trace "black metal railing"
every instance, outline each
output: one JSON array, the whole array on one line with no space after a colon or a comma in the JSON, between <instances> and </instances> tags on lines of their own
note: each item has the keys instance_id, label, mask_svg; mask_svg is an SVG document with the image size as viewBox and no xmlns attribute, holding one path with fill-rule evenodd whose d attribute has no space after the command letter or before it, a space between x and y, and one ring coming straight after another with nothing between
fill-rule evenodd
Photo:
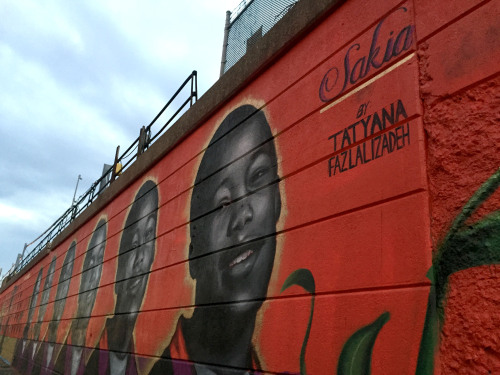
<instances>
[{"instance_id":1,"label":"black metal railing","mask_svg":"<svg viewBox=\"0 0 500 375\"><path fill-rule=\"evenodd\" d=\"M143 126L140 130L140 134L134 141L121 155L119 154L120 146L117 147L113 165L108 168L99 179L95 181L87 191L79 197L77 201L69 208L41 235L27 246L37 243L35 247L25 256L3 277L6 278L20 271L37 255L46 247L50 247L53 239L57 236L83 211L92 204L92 203L100 193L113 183L114 180L144 152L148 149L151 145L169 126L172 122L187 105L189 103L191 107L198 100L197 85L197 72L193 71L186 79L176 92L155 117L148 126ZM153 127L165 111L190 82L190 91L189 95L163 125L153 136L150 135Z\"/></svg>"}]
</instances>

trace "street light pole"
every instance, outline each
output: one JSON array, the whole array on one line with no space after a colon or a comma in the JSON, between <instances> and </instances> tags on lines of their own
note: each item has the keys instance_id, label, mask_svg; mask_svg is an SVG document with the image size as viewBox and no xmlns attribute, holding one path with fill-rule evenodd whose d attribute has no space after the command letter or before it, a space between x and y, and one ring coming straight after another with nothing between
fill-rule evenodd
<instances>
[{"instance_id":1,"label":"street light pole","mask_svg":"<svg viewBox=\"0 0 500 375\"><path fill-rule=\"evenodd\" d=\"M81 176L79 173L76 185L74 194L72 202L72 206L74 206L75 202L75 199L77 191L78 185L80 180L82 180Z\"/></svg>"}]
</instances>

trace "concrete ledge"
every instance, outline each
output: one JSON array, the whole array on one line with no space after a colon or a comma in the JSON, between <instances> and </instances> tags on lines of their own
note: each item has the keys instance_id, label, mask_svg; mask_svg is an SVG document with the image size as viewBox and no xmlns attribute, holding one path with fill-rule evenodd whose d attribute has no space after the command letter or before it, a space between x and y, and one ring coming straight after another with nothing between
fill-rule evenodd
<instances>
[{"instance_id":1,"label":"concrete ledge","mask_svg":"<svg viewBox=\"0 0 500 375\"><path fill-rule=\"evenodd\" d=\"M2 292L30 270L36 264L69 237L113 200L117 196L164 157L167 153L186 137L205 122L233 97L301 39L315 26L342 4L346 0L301 0L231 68L176 122L118 178L106 189L99 196L96 200L53 240L50 247L43 250L17 274L1 285L0 292Z\"/></svg>"}]
</instances>

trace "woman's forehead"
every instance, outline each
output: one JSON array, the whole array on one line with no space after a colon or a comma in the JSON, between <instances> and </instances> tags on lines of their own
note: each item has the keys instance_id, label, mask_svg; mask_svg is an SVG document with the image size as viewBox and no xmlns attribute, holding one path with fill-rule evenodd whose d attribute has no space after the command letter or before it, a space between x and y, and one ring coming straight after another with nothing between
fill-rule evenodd
<instances>
[{"instance_id":1,"label":"woman's forehead","mask_svg":"<svg viewBox=\"0 0 500 375\"><path fill-rule=\"evenodd\" d=\"M218 145L219 150L216 153L216 158L218 166L220 166L231 162L253 151L266 153L270 152L270 145L265 143L271 136L267 124L256 121L249 121L240 126L220 141Z\"/></svg>"},{"instance_id":2,"label":"woman's forehead","mask_svg":"<svg viewBox=\"0 0 500 375\"><path fill-rule=\"evenodd\" d=\"M137 202L138 206L134 216L135 216L136 220L141 220L146 217L150 214L156 211L157 208L155 203L151 194L149 194L139 199L141 200Z\"/></svg>"}]
</instances>

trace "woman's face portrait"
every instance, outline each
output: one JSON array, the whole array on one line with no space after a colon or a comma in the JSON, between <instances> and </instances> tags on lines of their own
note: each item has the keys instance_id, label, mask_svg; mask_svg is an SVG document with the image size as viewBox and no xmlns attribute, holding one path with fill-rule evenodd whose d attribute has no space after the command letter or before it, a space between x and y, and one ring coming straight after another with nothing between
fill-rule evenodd
<instances>
[{"instance_id":1,"label":"woman's face portrait","mask_svg":"<svg viewBox=\"0 0 500 375\"><path fill-rule=\"evenodd\" d=\"M28 314L28 324L32 320L34 312L38 298L38 296L40 289L43 270L43 267L39 272L35 283L30 303L30 308Z\"/></svg>"},{"instance_id":2,"label":"woman's face portrait","mask_svg":"<svg viewBox=\"0 0 500 375\"><path fill-rule=\"evenodd\" d=\"M63 265L59 279L59 282L56 294L56 299L54 305L54 320L58 321L61 319L64 308L65 302L69 289L73 267L74 262L75 252L76 243L74 241L70 246L65 259Z\"/></svg>"},{"instance_id":3,"label":"woman's face portrait","mask_svg":"<svg viewBox=\"0 0 500 375\"><path fill-rule=\"evenodd\" d=\"M145 292L149 276L149 272L154 258L156 237L157 208L157 202L153 198L153 194L148 194L137 202L138 208L134 217L138 220L129 227L124 229L123 240L130 241L127 245L128 251L121 253L117 273L117 278L122 281L116 284L117 301L116 312L134 312L139 311ZM132 215L132 209L129 215Z\"/></svg>"},{"instance_id":4,"label":"woman's face portrait","mask_svg":"<svg viewBox=\"0 0 500 375\"><path fill-rule=\"evenodd\" d=\"M220 168L231 163L207 181L200 194L206 194L209 204L208 210L215 210L195 224L200 226L200 238L193 242L198 249L192 255L203 256L196 261L197 291L203 292L201 296L197 296L197 301L203 303L259 299L265 297L274 262L276 247L275 230L281 207L275 152L271 141L262 145L269 137L268 124L250 120L237 128L219 142L215 163Z\"/></svg>"},{"instance_id":5,"label":"woman's face portrait","mask_svg":"<svg viewBox=\"0 0 500 375\"><path fill-rule=\"evenodd\" d=\"M89 246L85 256L81 281L80 288L80 292L78 300L78 317L90 317L95 301L97 293L97 289L101 278L103 257L106 244L106 225L104 222L102 226L98 226L89 243Z\"/></svg>"},{"instance_id":6,"label":"woman's face portrait","mask_svg":"<svg viewBox=\"0 0 500 375\"><path fill-rule=\"evenodd\" d=\"M44 287L41 298L40 306L38 314L38 322L41 322L43 320L47 307L54 276L56 261L55 255L50 264L46 278L44 283Z\"/></svg>"}]
</instances>

